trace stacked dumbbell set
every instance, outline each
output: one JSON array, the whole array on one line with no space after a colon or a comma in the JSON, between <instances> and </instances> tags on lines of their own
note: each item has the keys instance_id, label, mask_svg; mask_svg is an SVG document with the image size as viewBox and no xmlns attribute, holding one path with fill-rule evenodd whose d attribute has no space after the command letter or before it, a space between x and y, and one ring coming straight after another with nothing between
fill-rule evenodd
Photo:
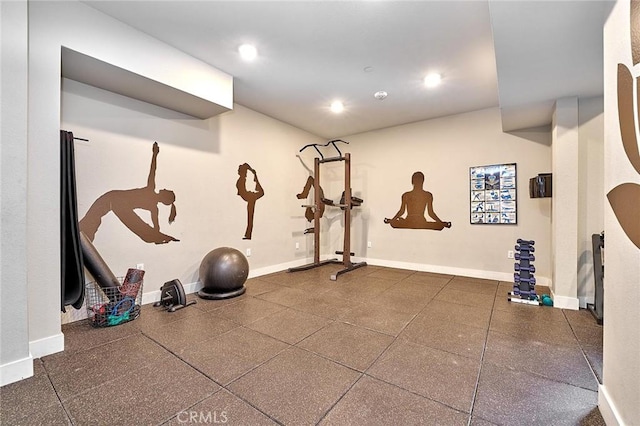
<instances>
[{"instance_id":1,"label":"stacked dumbbell set","mask_svg":"<svg viewBox=\"0 0 640 426\"><path fill-rule=\"evenodd\" d=\"M514 284L513 291L509 293L509 301L528 304L539 305L541 304L535 290L536 280L534 276L535 270L533 263L535 259L534 253L535 249L534 247L535 241L529 240L518 239L515 248L515 258L518 262L514 264Z\"/></svg>"}]
</instances>

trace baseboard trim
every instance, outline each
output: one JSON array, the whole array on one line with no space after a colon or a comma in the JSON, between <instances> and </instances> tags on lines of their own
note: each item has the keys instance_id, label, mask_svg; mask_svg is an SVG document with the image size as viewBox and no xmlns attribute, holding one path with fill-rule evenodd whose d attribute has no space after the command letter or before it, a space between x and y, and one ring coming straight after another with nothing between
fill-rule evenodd
<instances>
[{"instance_id":1,"label":"baseboard trim","mask_svg":"<svg viewBox=\"0 0 640 426\"><path fill-rule=\"evenodd\" d=\"M255 269L249 271L248 279L253 278L285 270L289 268L300 266L313 262L313 259L301 259L293 261L279 264ZM144 293L142 297L142 304L154 303L160 299L161 291L159 290ZM186 294L191 294L196 292L202 288L202 284L198 281L190 283L183 284L183 287Z\"/></svg>"},{"instance_id":2,"label":"baseboard trim","mask_svg":"<svg viewBox=\"0 0 640 426\"><path fill-rule=\"evenodd\" d=\"M40 358L44 356L63 351L64 349L64 337L63 332L55 335L41 339L29 342L29 347L32 358Z\"/></svg>"},{"instance_id":3,"label":"baseboard trim","mask_svg":"<svg viewBox=\"0 0 640 426\"><path fill-rule=\"evenodd\" d=\"M509 272L503 272L479 270L455 267L404 262L379 259L361 259L372 265L425 272L462 276L476 278L487 279L513 283L513 273ZM537 284L549 286L551 282L549 278L536 276Z\"/></svg>"},{"instance_id":4,"label":"baseboard trim","mask_svg":"<svg viewBox=\"0 0 640 426\"><path fill-rule=\"evenodd\" d=\"M364 261L371 265L417 271L445 274L500 281L507 282L513 282L513 273L490 271L416 263L352 257L353 262L360 262ZM250 270L248 278L256 278L265 275L286 270L290 268L312 263L313 259L307 258ZM153 303L160 299L160 290L143 293L142 304ZM196 293L203 286L198 282L182 284L186 294ZM551 281L549 278L536 276L537 283L540 285L551 286ZM321 256L321 260L336 258L336 256L327 255Z\"/></svg>"},{"instance_id":5,"label":"baseboard trim","mask_svg":"<svg viewBox=\"0 0 640 426\"><path fill-rule=\"evenodd\" d=\"M555 295L552 291L553 307L556 308L574 310L579 310L580 304L580 300L576 297L560 296Z\"/></svg>"},{"instance_id":6,"label":"baseboard trim","mask_svg":"<svg viewBox=\"0 0 640 426\"><path fill-rule=\"evenodd\" d=\"M595 302L594 297L592 296L578 296L579 303L579 307L583 309L587 308L587 305L590 304L594 304Z\"/></svg>"},{"instance_id":7,"label":"baseboard trim","mask_svg":"<svg viewBox=\"0 0 640 426\"><path fill-rule=\"evenodd\" d=\"M33 357L30 355L24 358L0 365L0 387L34 376L33 361Z\"/></svg>"},{"instance_id":8,"label":"baseboard trim","mask_svg":"<svg viewBox=\"0 0 640 426\"><path fill-rule=\"evenodd\" d=\"M249 272L249 278L253 278L269 274L286 270L290 268L302 266L311 263L313 263L313 259L308 258L292 261L266 267L258 268L254 270ZM326 258L334 258L337 256L329 257L327 256Z\"/></svg>"},{"instance_id":9,"label":"baseboard trim","mask_svg":"<svg viewBox=\"0 0 640 426\"><path fill-rule=\"evenodd\" d=\"M598 388L598 407L603 418L607 426L618 426L625 425L609 394L605 385L600 384Z\"/></svg>"}]
</instances>

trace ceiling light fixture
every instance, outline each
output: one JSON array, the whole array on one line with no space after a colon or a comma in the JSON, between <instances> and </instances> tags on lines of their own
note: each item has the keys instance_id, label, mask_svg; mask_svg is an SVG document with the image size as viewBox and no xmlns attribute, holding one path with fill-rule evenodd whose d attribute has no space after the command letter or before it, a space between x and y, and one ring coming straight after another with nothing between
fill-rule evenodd
<instances>
[{"instance_id":1,"label":"ceiling light fixture","mask_svg":"<svg viewBox=\"0 0 640 426\"><path fill-rule=\"evenodd\" d=\"M343 112L344 108L344 106L342 102L340 101L335 101L333 102L332 102L330 107L331 111L335 113L339 113Z\"/></svg>"},{"instance_id":2,"label":"ceiling light fixture","mask_svg":"<svg viewBox=\"0 0 640 426\"><path fill-rule=\"evenodd\" d=\"M247 61L250 61L256 58L257 54L257 49L252 45L248 44L244 44L240 46L239 46L238 50L242 58Z\"/></svg>"},{"instance_id":3,"label":"ceiling light fixture","mask_svg":"<svg viewBox=\"0 0 640 426\"><path fill-rule=\"evenodd\" d=\"M388 95L389 94L385 91L379 91L374 94L374 97L379 100L384 100Z\"/></svg>"},{"instance_id":4,"label":"ceiling light fixture","mask_svg":"<svg viewBox=\"0 0 640 426\"><path fill-rule=\"evenodd\" d=\"M426 87L432 88L438 86L441 82L441 75L437 73L432 73L427 75L424 79L424 83Z\"/></svg>"}]
</instances>

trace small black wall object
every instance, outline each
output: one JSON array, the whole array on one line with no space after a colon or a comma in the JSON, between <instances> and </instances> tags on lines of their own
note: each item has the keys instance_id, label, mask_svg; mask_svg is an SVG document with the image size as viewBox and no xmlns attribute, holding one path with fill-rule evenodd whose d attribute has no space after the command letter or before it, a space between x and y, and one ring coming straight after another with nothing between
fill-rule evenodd
<instances>
[{"instance_id":1,"label":"small black wall object","mask_svg":"<svg viewBox=\"0 0 640 426\"><path fill-rule=\"evenodd\" d=\"M165 283L160 289L161 293L160 301L154 303L154 307L162 306L170 312L172 312L197 303L197 301L193 300L189 302L186 301L186 295L183 287L181 283L178 279L175 279Z\"/></svg>"},{"instance_id":2,"label":"small black wall object","mask_svg":"<svg viewBox=\"0 0 640 426\"><path fill-rule=\"evenodd\" d=\"M530 198L543 198L552 197L552 173L542 173L537 176L529 180L529 186Z\"/></svg>"}]
</instances>

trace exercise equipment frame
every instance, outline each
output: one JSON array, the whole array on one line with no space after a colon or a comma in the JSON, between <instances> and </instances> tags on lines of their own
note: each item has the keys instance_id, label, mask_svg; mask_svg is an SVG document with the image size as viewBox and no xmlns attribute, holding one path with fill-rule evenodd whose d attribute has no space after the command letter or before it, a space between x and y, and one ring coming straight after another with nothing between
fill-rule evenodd
<instances>
[{"instance_id":1,"label":"exercise equipment frame","mask_svg":"<svg viewBox=\"0 0 640 426\"><path fill-rule=\"evenodd\" d=\"M604 271L604 266L602 260L602 251L604 248L604 232L600 234L593 234L592 236L594 283L595 285L594 304L587 303L587 308L592 314L596 320L597 324L602 325L604 320L604 310L603 299L604 293L603 289Z\"/></svg>"},{"instance_id":2,"label":"exercise equipment frame","mask_svg":"<svg viewBox=\"0 0 640 426\"><path fill-rule=\"evenodd\" d=\"M350 153L342 154L335 144L337 142L349 143L341 140L333 140L322 146L326 146L330 144L338 151L338 156L325 158L318 149L317 144L305 145L300 151L312 146L320 153L321 158L314 158L314 204L310 207L314 207L314 226L304 232L314 234L314 262L300 267L289 268L287 272L297 272L311 269L329 264L342 264L346 267L330 276L331 281L336 281L338 276L356 269L367 265L366 262L353 263L351 260L352 253L350 249L351 225L351 210L352 206L359 206L363 201L358 198L352 197L351 186L351 158ZM331 259L320 261L320 213L318 207L320 203L341 208L344 213L344 227L343 250L335 252L342 255L342 260L336 259ZM339 161L343 161L345 166L344 179L345 183L344 194L344 203L337 204L330 202L325 202L320 195L320 165L324 163L334 162ZM302 207L309 207L306 204Z\"/></svg>"}]
</instances>

